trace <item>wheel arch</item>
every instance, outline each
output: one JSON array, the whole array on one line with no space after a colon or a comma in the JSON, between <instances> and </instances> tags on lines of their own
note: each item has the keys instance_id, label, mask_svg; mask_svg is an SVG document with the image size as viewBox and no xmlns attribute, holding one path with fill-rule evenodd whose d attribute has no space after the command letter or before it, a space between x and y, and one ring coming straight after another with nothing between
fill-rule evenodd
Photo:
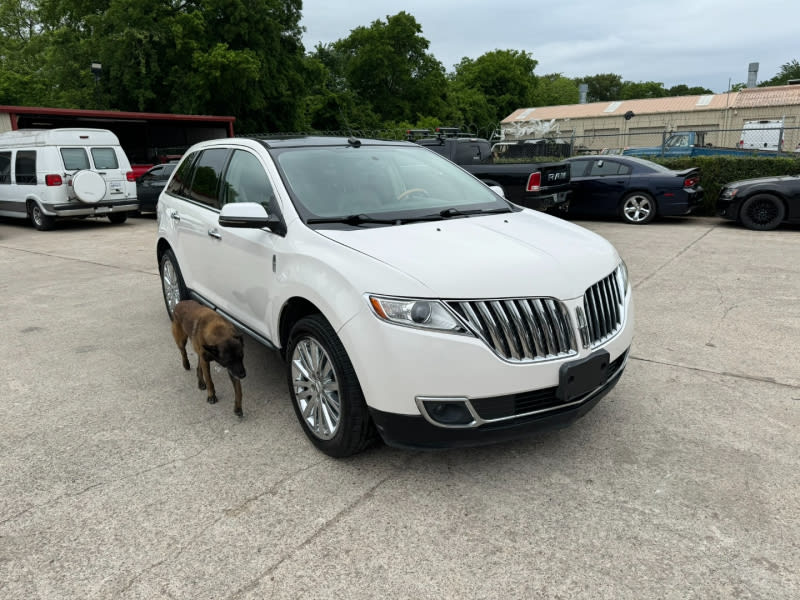
<instances>
[{"instance_id":1,"label":"wheel arch","mask_svg":"<svg viewBox=\"0 0 800 600\"><path fill-rule=\"evenodd\" d=\"M159 238L157 242L156 252L157 254L157 263L160 267L162 257L166 251L172 249L168 241L163 238Z\"/></svg>"},{"instance_id":2,"label":"wheel arch","mask_svg":"<svg viewBox=\"0 0 800 600\"><path fill-rule=\"evenodd\" d=\"M327 319L324 315L323 311L315 304L306 298L298 296L293 296L286 301L281 309L278 328L279 338L279 346L281 354L285 356L287 346L290 333L294 325L301 319L312 314L318 314Z\"/></svg>"}]
</instances>

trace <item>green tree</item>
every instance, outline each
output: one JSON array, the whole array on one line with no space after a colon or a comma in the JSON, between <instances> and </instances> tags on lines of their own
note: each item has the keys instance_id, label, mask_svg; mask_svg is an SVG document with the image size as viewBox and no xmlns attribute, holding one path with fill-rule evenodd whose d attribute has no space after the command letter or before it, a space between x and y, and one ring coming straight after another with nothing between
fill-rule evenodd
<instances>
[{"instance_id":1,"label":"green tree","mask_svg":"<svg viewBox=\"0 0 800 600\"><path fill-rule=\"evenodd\" d=\"M534 70L538 63L528 52L512 50L493 50L482 55L476 59L465 57L457 64L451 82L454 95L463 99L469 96L467 89L482 94L492 111L489 119L493 122L498 122L519 108L532 106L534 101L534 93L537 83ZM471 95L471 103L481 105L480 96Z\"/></svg>"},{"instance_id":2,"label":"green tree","mask_svg":"<svg viewBox=\"0 0 800 600\"><path fill-rule=\"evenodd\" d=\"M303 95L303 50L299 23L301 0L95 0L7 0L0 8L0 58L4 62L0 80L0 92L7 101L64 107L97 108L165 112L232 114L237 117L239 130L292 129L297 122L303 104L297 100ZM104 66L97 87L89 67L95 60Z\"/></svg>"},{"instance_id":3,"label":"green tree","mask_svg":"<svg viewBox=\"0 0 800 600\"><path fill-rule=\"evenodd\" d=\"M690 87L685 84L679 84L668 88L666 95L672 97L692 95L705 95L715 93L711 90L700 86Z\"/></svg>"},{"instance_id":4,"label":"green tree","mask_svg":"<svg viewBox=\"0 0 800 600\"><path fill-rule=\"evenodd\" d=\"M532 106L552 106L574 104L578 103L579 99L579 92L578 85L575 80L565 77L558 73L554 74L549 74L538 77L536 89L534 91Z\"/></svg>"},{"instance_id":5,"label":"green tree","mask_svg":"<svg viewBox=\"0 0 800 600\"><path fill-rule=\"evenodd\" d=\"M759 87L786 85L790 79L800 79L800 63L795 58L781 66L778 73L770 79L758 84Z\"/></svg>"},{"instance_id":6,"label":"green tree","mask_svg":"<svg viewBox=\"0 0 800 600\"><path fill-rule=\"evenodd\" d=\"M612 101L619 100L623 83L621 75L609 74L599 74L591 76L586 76L578 80L578 83L588 83L587 101L591 102Z\"/></svg>"},{"instance_id":7,"label":"green tree","mask_svg":"<svg viewBox=\"0 0 800 600\"><path fill-rule=\"evenodd\" d=\"M643 82L630 82L626 81L622 83L617 100L623 100L657 98L666 96L667 92L661 82L655 82L651 81Z\"/></svg>"},{"instance_id":8,"label":"green tree","mask_svg":"<svg viewBox=\"0 0 800 600\"><path fill-rule=\"evenodd\" d=\"M339 68L348 87L364 105L382 121L414 121L422 116L439 114L443 107L446 85L444 67L428 52L429 42L421 35L422 29L412 15L402 11L392 16L387 16L386 21L376 20L368 27L358 27L352 30L349 36L333 43L331 50L334 56L334 68Z\"/></svg>"}]
</instances>

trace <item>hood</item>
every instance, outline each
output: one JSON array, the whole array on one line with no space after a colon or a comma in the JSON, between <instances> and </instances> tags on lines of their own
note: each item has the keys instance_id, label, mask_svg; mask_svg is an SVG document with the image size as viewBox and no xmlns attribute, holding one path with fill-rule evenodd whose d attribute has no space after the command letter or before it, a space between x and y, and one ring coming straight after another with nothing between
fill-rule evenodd
<instances>
[{"instance_id":1,"label":"hood","mask_svg":"<svg viewBox=\"0 0 800 600\"><path fill-rule=\"evenodd\" d=\"M728 183L722 186L728 188L755 185L776 183L777 182L791 180L796 180L798 176L770 176L772 177L755 178L753 179L741 180Z\"/></svg>"},{"instance_id":2,"label":"hood","mask_svg":"<svg viewBox=\"0 0 800 600\"><path fill-rule=\"evenodd\" d=\"M381 262L420 282L427 290L430 297L453 299L547 296L569 299L581 296L588 287L613 271L619 260L617 252L609 242L592 232L557 218L529 210L514 213L454 219L396 226L345 230L316 230L319 234ZM388 277L380 281L367 282L365 289L374 293L403 296L410 294L403 284L407 280Z\"/></svg>"}]
</instances>

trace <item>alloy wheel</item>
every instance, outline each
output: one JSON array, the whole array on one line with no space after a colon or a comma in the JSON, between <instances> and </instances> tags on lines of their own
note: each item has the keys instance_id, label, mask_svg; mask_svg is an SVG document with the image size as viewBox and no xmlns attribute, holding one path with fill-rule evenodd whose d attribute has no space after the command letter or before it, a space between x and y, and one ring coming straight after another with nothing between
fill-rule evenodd
<instances>
[{"instance_id":1,"label":"alloy wheel","mask_svg":"<svg viewBox=\"0 0 800 600\"><path fill-rule=\"evenodd\" d=\"M652 204L650 199L644 196L638 195L634 195L626 200L623 207L624 214L629 221L637 223L647 220L652 211Z\"/></svg>"},{"instance_id":2,"label":"alloy wheel","mask_svg":"<svg viewBox=\"0 0 800 600\"><path fill-rule=\"evenodd\" d=\"M305 423L311 433L319 439L328 440L335 436L339 428L341 413L340 393L337 375L332 362L326 350L313 338L305 337L297 343L291 357L292 383L295 398Z\"/></svg>"},{"instance_id":3,"label":"alloy wheel","mask_svg":"<svg viewBox=\"0 0 800 600\"><path fill-rule=\"evenodd\" d=\"M181 288L178 276L174 266L171 260L165 260L162 269L162 283L164 296L171 316L177 303L181 300Z\"/></svg>"}]
</instances>

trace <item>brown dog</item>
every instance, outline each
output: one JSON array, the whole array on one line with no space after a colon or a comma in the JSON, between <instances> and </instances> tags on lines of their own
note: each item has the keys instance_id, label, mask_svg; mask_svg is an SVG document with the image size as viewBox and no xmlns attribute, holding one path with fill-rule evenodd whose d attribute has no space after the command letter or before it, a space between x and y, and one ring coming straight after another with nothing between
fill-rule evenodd
<instances>
[{"instance_id":1,"label":"brown dog","mask_svg":"<svg viewBox=\"0 0 800 600\"><path fill-rule=\"evenodd\" d=\"M172 333L181 354L184 369L191 370L185 347L188 338L192 339L192 346L198 357L197 376L199 390L207 389L207 403L217 403L214 385L210 373L210 362L215 361L227 369L234 388L235 396L234 413L241 418L243 414L241 403L242 396L240 379L246 376L243 360L243 336L225 319L214 311L193 300L185 300L177 303L173 311Z\"/></svg>"}]
</instances>

